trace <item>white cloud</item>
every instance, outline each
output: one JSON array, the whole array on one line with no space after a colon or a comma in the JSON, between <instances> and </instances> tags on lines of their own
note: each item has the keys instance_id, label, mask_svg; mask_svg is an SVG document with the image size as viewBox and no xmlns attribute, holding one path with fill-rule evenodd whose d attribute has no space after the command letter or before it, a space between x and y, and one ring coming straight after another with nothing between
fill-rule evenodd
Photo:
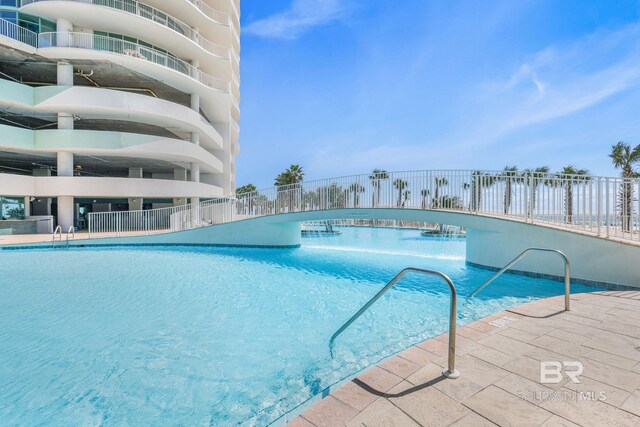
<instances>
[{"instance_id":1,"label":"white cloud","mask_svg":"<svg viewBox=\"0 0 640 427\"><path fill-rule=\"evenodd\" d=\"M343 15L345 8L343 0L294 0L288 10L270 16L253 22L249 24L243 29L243 33L270 38L294 39L304 32L314 27L325 24L331 21L338 19Z\"/></svg>"},{"instance_id":2,"label":"white cloud","mask_svg":"<svg viewBox=\"0 0 640 427\"><path fill-rule=\"evenodd\" d=\"M554 125L546 122L563 119L573 114L595 107L614 96L640 87L640 24L633 24L614 31L599 31L577 40L563 44L551 46L527 58L509 78L485 84L470 96L469 115L477 119L467 127L470 138L463 135L461 139L474 141L464 143L467 148L489 146L499 143L519 132L526 131L531 126L552 129Z\"/></svg>"}]
</instances>

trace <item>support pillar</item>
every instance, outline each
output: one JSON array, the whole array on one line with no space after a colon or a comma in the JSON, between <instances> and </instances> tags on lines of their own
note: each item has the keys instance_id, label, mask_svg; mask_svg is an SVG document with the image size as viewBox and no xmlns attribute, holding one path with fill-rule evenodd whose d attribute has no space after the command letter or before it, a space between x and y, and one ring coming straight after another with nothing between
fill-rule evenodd
<instances>
[{"instance_id":1,"label":"support pillar","mask_svg":"<svg viewBox=\"0 0 640 427\"><path fill-rule=\"evenodd\" d=\"M143 169L141 168L129 168L129 178L143 178Z\"/></svg>"},{"instance_id":2,"label":"support pillar","mask_svg":"<svg viewBox=\"0 0 640 427\"><path fill-rule=\"evenodd\" d=\"M73 176L74 166L74 157L73 153L67 152L57 152L57 176Z\"/></svg>"},{"instance_id":3,"label":"support pillar","mask_svg":"<svg viewBox=\"0 0 640 427\"><path fill-rule=\"evenodd\" d=\"M75 225L74 222L74 198L71 196L58 196L57 211L57 222L62 228L63 232L67 232L70 227Z\"/></svg>"},{"instance_id":4,"label":"support pillar","mask_svg":"<svg viewBox=\"0 0 640 427\"><path fill-rule=\"evenodd\" d=\"M139 197L135 197L137 198L128 198L128 201L129 207L127 208L131 211L136 210L134 211L138 211L143 210L143 198Z\"/></svg>"},{"instance_id":5,"label":"support pillar","mask_svg":"<svg viewBox=\"0 0 640 427\"><path fill-rule=\"evenodd\" d=\"M200 182L200 167L199 163L191 163L191 171L190 169L191 174L190 179L191 177L191 182Z\"/></svg>"},{"instance_id":6,"label":"support pillar","mask_svg":"<svg viewBox=\"0 0 640 427\"><path fill-rule=\"evenodd\" d=\"M198 197L191 197L190 202L192 206L191 211L191 219L192 227L197 227L201 225L202 220L200 217L200 209L198 204L200 203L200 198Z\"/></svg>"},{"instance_id":7,"label":"support pillar","mask_svg":"<svg viewBox=\"0 0 640 427\"><path fill-rule=\"evenodd\" d=\"M57 217L57 222L62 228L65 233L71 226L75 225L74 218L74 198L71 196L58 196L57 210L58 208ZM73 154L68 152L57 152L57 170L58 176L72 177L74 168L73 161Z\"/></svg>"},{"instance_id":8,"label":"support pillar","mask_svg":"<svg viewBox=\"0 0 640 427\"><path fill-rule=\"evenodd\" d=\"M31 201L29 196L25 197L24 198L24 215L25 217L29 217L31 214Z\"/></svg>"},{"instance_id":9,"label":"support pillar","mask_svg":"<svg viewBox=\"0 0 640 427\"><path fill-rule=\"evenodd\" d=\"M199 94L195 93L192 93L190 99L191 103L190 105L192 110L196 111L199 115L200 111L200 99ZM197 145L200 145L199 133L193 132L191 134L191 142Z\"/></svg>"}]
</instances>

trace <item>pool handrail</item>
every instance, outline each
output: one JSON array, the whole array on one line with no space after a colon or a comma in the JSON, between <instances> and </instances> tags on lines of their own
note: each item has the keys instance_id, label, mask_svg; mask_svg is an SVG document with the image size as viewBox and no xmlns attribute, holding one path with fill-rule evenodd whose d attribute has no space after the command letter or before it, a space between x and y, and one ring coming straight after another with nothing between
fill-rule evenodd
<instances>
[{"instance_id":1,"label":"pool handrail","mask_svg":"<svg viewBox=\"0 0 640 427\"><path fill-rule=\"evenodd\" d=\"M445 274L438 271L409 267L401 271L390 281L372 298L333 334L329 342L330 351L333 358L333 348L335 339L341 334L373 304L405 276L409 273L415 273L437 277L446 282L450 289L451 293L449 328L448 359L448 367L443 371L443 375L448 378L453 379L460 377L460 372L455 369L456 326L457 313L457 294L455 286L451 279Z\"/></svg>"},{"instance_id":2,"label":"pool handrail","mask_svg":"<svg viewBox=\"0 0 640 427\"><path fill-rule=\"evenodd\" d=\"M59 224L55 229L52 236L52 247L55 247L55 242L56 234L60 235L59 236L59 241L62 241L62 228Z\"/></svg>"},{"instance_id":3,"label":"pool handrail","mask_svg":"<svg viewBox=\"0 0 640 427\"><path fill-rule=\"evenodd\" d=\"M495 273L494 275L468 295L465 299L469 300L495 280L528 254L532 252L545 252L556 253L563 259L565 268L564 280L565 286L565 311L570 311L570 262L567 256L561 251L556 249L532 247L525 250L521 253L504 267Z\"/></svg>"},{"instance_id":4,"label":"pool handrail","mask_svg":"<svg viewBox=\"0 0 640 427\"><path fill-rule=\"evenodd\" d=\"M70 226L66 234L66 246L68 249L69 245L69 238L70 234L73 236L72 239L75 240L75 228L72 224L72 226Z\"/></svg>"}]
</instances>

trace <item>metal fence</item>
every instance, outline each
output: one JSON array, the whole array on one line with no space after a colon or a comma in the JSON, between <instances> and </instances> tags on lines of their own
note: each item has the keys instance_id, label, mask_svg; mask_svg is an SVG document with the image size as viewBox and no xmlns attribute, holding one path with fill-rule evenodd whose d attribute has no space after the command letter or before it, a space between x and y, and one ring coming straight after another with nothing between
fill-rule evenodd
<instances>
[{"instance_id":1,"label":"metal fence","mask_svg":"<svg viewBox=\"0 0 640 427\"><path fill-rule=\"evenodd\" d=\"M422 209L454 211L512 219L530 223L538 223L560 228L591 233L598 236L640 241L640 180L572 175L483 171L465 171L436 170L432 171L386 172L304 182L261 190L236 196L205 201L198 204L144 211L89 214L89 230L92 235L119 235L133 231L146 233L183 230L268 215L349 208L406 209Z\"/></svg>"}]
</instances>

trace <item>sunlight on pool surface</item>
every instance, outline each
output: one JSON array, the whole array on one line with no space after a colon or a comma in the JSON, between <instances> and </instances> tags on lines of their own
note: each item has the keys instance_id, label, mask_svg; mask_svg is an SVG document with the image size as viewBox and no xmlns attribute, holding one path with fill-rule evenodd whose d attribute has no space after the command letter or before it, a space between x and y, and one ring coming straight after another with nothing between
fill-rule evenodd
<instances>
[{"instance_id":1,"label":"sunlight on pool surface","mask_svg":"<svg viewBox=\"0 0 640 427\"><path fill-rule=\"evenodd\" d=\"M8 251L0 252L0 272L3 278L0 311L0 417L6 424L145 424L158 419L163 424L268 425L331 385L384 358L418 342L448 330L449 289L433 278L407 277L336 341L336 358L330 359L328 337L399 271L408 266L440 270L451 276L458 289L460 325L530 300L564 293L562 283L506 274L467 305L463 297L489 277L493 272L464 266L465 240L422 237L417 230L342 228L342 235L304 239L301 249L261 249L173 247ZM572 292L593 290L573 285Z\"/></svg>"}]
</instances>

